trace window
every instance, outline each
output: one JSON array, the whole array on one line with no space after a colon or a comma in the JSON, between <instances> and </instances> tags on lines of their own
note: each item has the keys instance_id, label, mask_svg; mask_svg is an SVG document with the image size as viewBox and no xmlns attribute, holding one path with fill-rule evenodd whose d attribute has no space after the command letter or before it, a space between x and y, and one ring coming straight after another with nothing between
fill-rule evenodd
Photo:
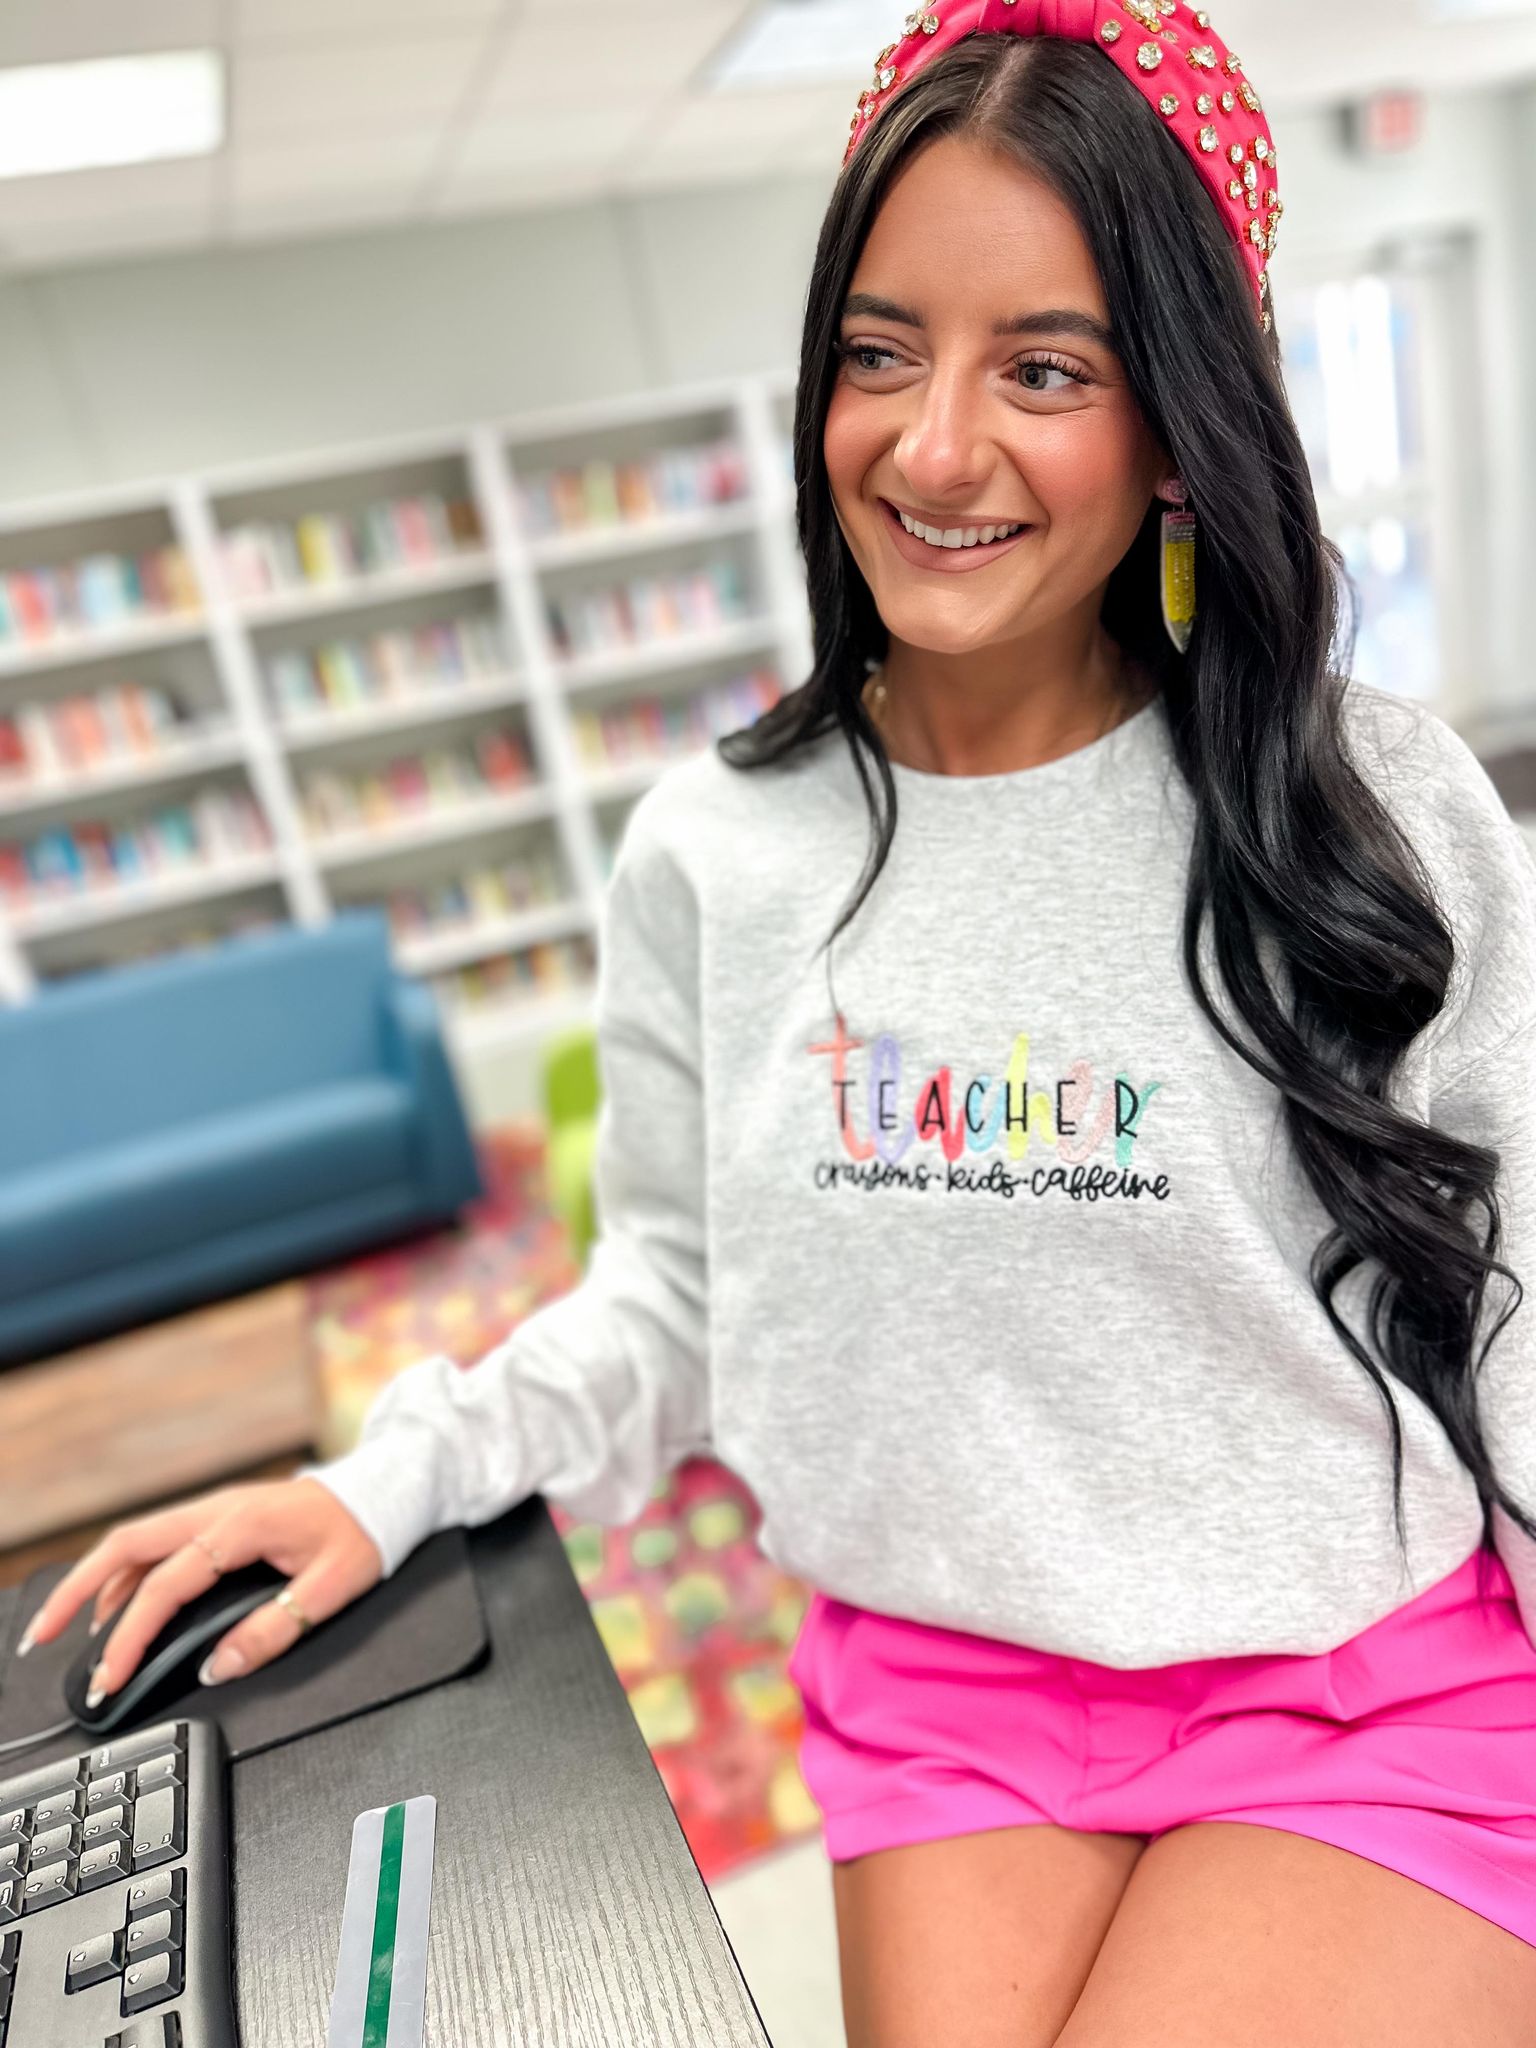
<instances>
[{"instance_id":1,"label":"window","mask_svg":"<svg viewBox=\"0 0 1536 2048\"><path fill-rule=\"evenodd\" d=\"M1467 478L1457 473L1455 421L1445 418L1436 388L1437 328L1454 258L1397 268L1384 263L1326 271L1275 291L1287 389L1306 449L1324 530L1339 546L1362 600L1353 672L1364 682L1448 710L1465 685L1449 650L1462 645L1467 596L1456 504Z\"/></svg>"}]
</instances>

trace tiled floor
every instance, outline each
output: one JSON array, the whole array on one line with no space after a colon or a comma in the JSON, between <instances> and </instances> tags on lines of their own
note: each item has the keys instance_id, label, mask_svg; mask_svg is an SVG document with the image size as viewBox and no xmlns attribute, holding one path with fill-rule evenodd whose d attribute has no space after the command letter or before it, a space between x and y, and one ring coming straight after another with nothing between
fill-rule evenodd
<instances>
[{"instance_id":1,"label":"tiled floor","mask_svg":"<svg viewBox=\"0 0 1536 2048\"><path fill-rule=\"evenodd\" d=\"M774 1853L713 1884L710 1892L774 2048L846 2048L839 1987L836 1936L830 1866L818 1838Z\"/></svg>"}]
</instances>

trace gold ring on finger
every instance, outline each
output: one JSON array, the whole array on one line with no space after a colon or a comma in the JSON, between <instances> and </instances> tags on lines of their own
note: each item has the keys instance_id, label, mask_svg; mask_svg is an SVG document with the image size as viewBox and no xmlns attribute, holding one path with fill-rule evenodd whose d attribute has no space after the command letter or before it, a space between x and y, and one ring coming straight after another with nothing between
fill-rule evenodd
<instances>
[{"instance_id":1,"label":"gold ring on finger","mask_svg":"<svg viewBox=\"0 0 1536 2048\"><path fill-rule=\"evenodd\" d=\"M210 1543L204 1535L198 1534L191 1540L201 1550L214 1570L216 1574L222 1574L226 1568L226 1561L223 1553Z\"/></svg>"},{"instance_id":2,"label":"gold ring on finger","mask_svg":"<svg viewBox=\"0 0 1536 2048\"><path fill-rule=\"evenodd\" d=\"M274 1596L275 1604L283 1608L297 1625L300 1635L308 1631L312 1625L310 1618L305 1614L294 1597L290 1587L285 1587Z\"/></svg>"}]
</instances>

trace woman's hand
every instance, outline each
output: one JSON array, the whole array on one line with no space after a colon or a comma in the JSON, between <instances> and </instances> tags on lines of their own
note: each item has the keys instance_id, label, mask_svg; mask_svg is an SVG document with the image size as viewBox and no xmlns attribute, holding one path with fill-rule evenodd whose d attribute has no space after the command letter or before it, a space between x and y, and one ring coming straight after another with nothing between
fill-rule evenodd
<instances>
[{"instance_id":1,"label":"woman's hand","mask_svg":"<svg viewBox=\"0 0 1536 2048\"><path fill-rule=\"evenodd\" d=\"M94 1598L93 1633L128 1602L104 1643L92 1681L90 1704L118 1690L137 1667L148 1645L183 1604L207 1591L224 1572L264 1559L289 1577L293 1599L312 1624L326 1619L370 1588L382 1575L381 1553L353 1516L323 1484L312 1478L225 1487L172 1508L117 1525L65 1575L34 1615L17 1650L19 1655L58 1636L89 1599ZM275 1598L256 1608L218 1640L199 1675L212 1685L253 1671L288 1649L303 1630Z\"/></svg>"}]
</instances>

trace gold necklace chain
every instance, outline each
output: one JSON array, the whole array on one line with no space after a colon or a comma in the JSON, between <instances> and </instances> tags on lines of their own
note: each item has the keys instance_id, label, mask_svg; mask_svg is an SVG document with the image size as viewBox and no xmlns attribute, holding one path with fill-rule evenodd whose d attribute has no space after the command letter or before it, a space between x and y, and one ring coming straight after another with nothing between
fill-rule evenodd
<instances>
[{"instance_id":1,"label":"gold necklace chain","mask_svg":"<svg viewBox=\"0 0 1536 2048\"><path fill-rule=\"evenodd\" d=\"M886 736L883 721L888 706L888 687L885 682L883 667L879 667L867 678L862 694L865 707L880 733L883 740ZM1147 700L1141 698L1127 710L1122 711L1120 715L1111 717L1111 722L1103 727L1095 737L1102 738L1112 731ZM1131 669L1131 663L1125 662L1122 667L1122 682Z\"/></svg>"}]
</instances>

